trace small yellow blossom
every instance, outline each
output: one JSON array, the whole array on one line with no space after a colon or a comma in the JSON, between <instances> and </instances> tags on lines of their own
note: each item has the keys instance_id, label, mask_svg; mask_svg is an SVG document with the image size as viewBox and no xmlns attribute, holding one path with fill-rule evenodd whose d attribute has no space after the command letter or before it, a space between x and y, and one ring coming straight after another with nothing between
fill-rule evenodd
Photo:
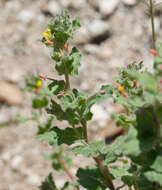
<instances>
[{"instance_id":1,"label":"small yellow blossom","mask_svg":"<svg viewBox=\"0 0 162 190\"><path fill-rule=\"evenodd\" d=\"M42 85L42 80L37 80L36 84L37 88L40 88Z\"/></svg>"},{"instance_id":2,"label":"small yellow blossom","mask_svg":"<svg viewBox=\"0 0 162 190\"><path fill-rule=\"evenodd\" d=\"M48 40L47 40L43 43L50 45L54 45L54 43L52 41Z\"/></svg>"},{"instance_id":3,"label":"small yellow blossom","mask_svg":"<svg viewBox=\"0 0 162 190\"><path fill-rule=\"evenodd\" d=\"M119 85L118 88L119 91L122 92L124 91L124 86Z\"/></svg>"},{"instance_id":4,"label":"small yellow blossom","mask_svg":"<svg viewBox=\"0 0 162 190\"><path fill-rule=\"evenodd\" d=\"M51 33L50 29L48 29L42 33L43 35L44 36L50 38L51 37Z\"/></svg>"},{"instance_id":5,"label":"small yellow blossom","mask_svg":"<svg viewBox=\"0 0 162 190\"><path fill-rule=\"evenodd\" d=\"M62 51L61 56L64 57L64 53Z\"/></svg>"}]
</instances>

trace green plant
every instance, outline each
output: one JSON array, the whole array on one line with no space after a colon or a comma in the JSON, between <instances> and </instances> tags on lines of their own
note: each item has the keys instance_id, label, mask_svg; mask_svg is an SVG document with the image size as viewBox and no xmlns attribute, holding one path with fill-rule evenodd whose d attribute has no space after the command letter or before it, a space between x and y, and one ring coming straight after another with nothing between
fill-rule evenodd
<instances>
[{"instance_id":1,"label":"green plant","mask_svg":"<svg viewBox=\"0 0 162 190\"><path fill-rule=\"evenodd\" d=\"M51 49L51 57L55 62L55 68L59 75L63 75L66 80L58 80L44 76L31 76L26 79L27 89L35 94L33 100L33 108L38 110L31 119L38 121L38 130L37 139L40 141L45 141L55 148L54 152L50 155L45 157L51 160L53 168L58 171L64 171L69 177L70 181L66 182L62 188L57 188L51 173L47 177L40 187L41 190L63 190L72 185L74 190L83 187L88 190L105 190L103 189L117 190L127 186L131 189L140 190L158 190L162 189L162 93L158 87L161 82L162 72L162 43L156 42L156 34L154 28L154 11L155 2L151 0L146 2L150 9L152 25L153 43L153 49L149 52L154 55L154 70L152 73L143 68L142 62L130 64L124 69L119 69L119 76L116 80L117 85L103 85L100 90L94 94L84 94L71 87L69 76L75 77L78 73L82 56L79 50L75 47L69 48L70 41L73 37L74 31L80 27L79 17L71 21L68 11L64 11L47 25L47 29L43 34L42 42ZM112 119L116 122L117 126L123 126L127 134L119 137L110 145L105 145L104 141L88 142L87 122L92 119L91 107L106 98L112 98L115 104L121 104L125 109L128 114L112 114ZM76 156L81 153L84 157L92 157L96 164L81 168L76 171L76 176L72 175L68 167L72 165L72 159L67 155L66 150L63 145L67 145L68 149ZM69 126L64 129L52 125L53 118L61 121L66 120ZM44 122L40 121L40 114L45 111L51 116ZM39 78L50 81L47 87L42 87L42 83ZM120 179L123 185L118 186L113 183L116 178ZM19 115L18 119L23 122L31 118L22 119ZM116 160L122 164L116 164Z\"/></svg>"}]
</instances>

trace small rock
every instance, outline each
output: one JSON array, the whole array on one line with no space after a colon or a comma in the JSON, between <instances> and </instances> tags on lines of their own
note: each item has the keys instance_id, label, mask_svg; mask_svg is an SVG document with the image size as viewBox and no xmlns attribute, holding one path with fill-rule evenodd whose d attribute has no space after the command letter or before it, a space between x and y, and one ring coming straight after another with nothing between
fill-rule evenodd
<instances>
[{"instance_id":1,"label":"small rock","mask_svg":"<svg viewBox=\"0 0 162 190\"><path fill-rule=\"evenodd\" d=\"M128 6L132 6L136 5L137 1L138 0L122 0L124 4Z\"/></svg>"},{"instance_id":2,"label":"small rock","mask_svg":"<svg viewBox=\"0 0 162 190\"><path fill-rule=\"evenodd\" d=\"M56 1L51 0L48 5L48 10L53 14L59 14L61 11L61 9L59 5Z\"/></svg>"},{"instance_id":3,"label":"small rock","mask_svg":"<svg viewBox=\"0 0 162 190\"><path fill-rule=\"evenodd\" d=\"M97 19L89 23L88 30L89 31L91 36L94 37L96 37L105 33L106 31L107 33L109 29L109 25L103 21L99 19Z\"/></svg>"},{"instance_id":4,"label":"small rock","mask_svg":"<svg viewBox=\"0 0 162 190\"><path fill-rule=\"evenodd\" d=\"M13 169L17 169L21 163L22 161L22 157L20 155L16 155L11 161L11 166Z\"/></svg>"},{"instance_id":5,"label":"small rock","mask_svg":"<svg viewBox=\"0 0 162 190\"><path fill-rule=\"evenodd\" d=\"M108 115L105 110L104 110L102 106L98 105L94 105L91 110L93 114L93 120L96 121L98 122L96 123L98 123L100 127L102 127L106 124L108 116Z\"/></svg>"},{"instance_id":6,"label":"small rock","mask_svg":"<svg viewBox=\"0 0 162 190\"><path fill-rule=\"evenodd\" d=\"M77 9L83 8L86 4L86 0L72 0L74 1L70 1L72 2L72 6Z\"/></svg>"},{"instance_id":7,"label":"small rock","mask_svg":"<svg viewBox=\"0 0 162 190\"><path fill-rule=\"evenodd\" d=\"M107 16L112 14L117 7L119 3L119 0L100 0L99 3L99 9L101 13L102 14L104 15L102 16Z\"/></svg>"},{"instance_id":8,"label":"small rock","mask_svg":"<svg viewBox=\"0 0 162 190\"><path fill-rule=\"evenodd\" d=\"M94 55L98 54L99 48L99 46L91 44L86 44L84 47L84 48L86 52L92 54L96 54Z\"/></svg>"},{"instance_id":9,"label":"small rock","mask_svg":"<svg viewBox=\"0 0 162 190\"><path fill-rule=\"evenodd\" d=\"M6 81L0 81L0 102L4 102L10 105L18 105L22 104L23 100L23 97L21 92L20 89L13 84L10 83Z\"/></svg>"},{"instance_id":10,"label":"small rock","mask_svg":"<svg viewBox=\"0 0 162 190\"><path fill-rule=\"evenodd\" d=\"M17 20L21 22L23 22L21 23L28 25L26 24L30 24L34 17L34 13L32 11L28 10L22 10L22 12L21 10L17 16Z\"/></svg>"}]
</instances>

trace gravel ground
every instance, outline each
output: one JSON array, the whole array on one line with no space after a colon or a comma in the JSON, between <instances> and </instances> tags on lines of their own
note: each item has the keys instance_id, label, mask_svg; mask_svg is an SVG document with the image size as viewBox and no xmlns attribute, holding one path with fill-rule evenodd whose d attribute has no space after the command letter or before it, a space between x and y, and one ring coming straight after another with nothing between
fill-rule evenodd
<instances>
[{"instance_id":1,"label":"gravel ground","mask_svg":"<svg viewBox=\"0 0 162 190\"><path fill-rule=\"evenodd\" d=\"M152 66L152 57L147 53L151 47L151 38L150 19L145 8L142 4L135 0L62 0L2 0L0 4L0 72L1 70L0 80L8 81L18 87L22 87L24 83L23 78L26 73L35 71L58 78L54 70L54 66L49 56L49 52L39 41L42 31L44 30L43 25L50 21L52 13L57 14L65 8L69 10L73 17L80 15L82 27L77 33L73 42L83 53L82 66L80 70L80 74L76 79L72 79L73 86L78 88L84 92L95 92L101 85L110 83L117 74L116 68L124 66L131 62L144 60L144 65L151 70ZM20 190L37 189L44 177L52 170L49 162L44 160L41 156L43 152L50 152L53 150L47 144L39 143L35 138L37 130L33 123L28 122L27 124L21 125L12 124L0 130L0 190ZM94 133L104 126L111 112L115 109L110 101L106 100L93 108L94 114L93 122L88 125L90 129L93 124L93 129L90 130ZM5 122L17 114L26 115L30 115L31 109L30 97L25 96L22 106L8 105L4 103L0 103L0 122ZM162 39L162 8L156 11L156 29L159 39ZM85 160L81 157L73 159L76 167L81 163L84 166L92 160ZM66 177L56 173L56 183L61 186ZM75 167L71 169L75 174ZM9 94L10 97L15 94Z\"/></svg>"}]
</instances>

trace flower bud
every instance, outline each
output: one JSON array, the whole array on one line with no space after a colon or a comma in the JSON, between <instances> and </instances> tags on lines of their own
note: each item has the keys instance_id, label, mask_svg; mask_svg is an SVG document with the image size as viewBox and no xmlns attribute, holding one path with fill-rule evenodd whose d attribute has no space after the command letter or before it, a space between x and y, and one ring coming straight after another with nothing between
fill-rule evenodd
<instances>
[{"instance_id":1,"label":"flower bud","mask_svg":"<svg viewBox=\"0 0 162 190\"><path fill-rule=\"evenodd\" d=\"M122 91L121 93L123 97L128 98L128 96L126 92Z\"/></svg>"},{"instance_id":2,"label":"flower bud","mask_svg":"<svg viewBox=\"0 0 162 190\"><path fill-rule=\"evenodd\" d=\"M159 54L158 51L154 50L155 49L151 49L150 48L149 53L155 56L157 56Z\"/></svg>"},{"instance_id":3,"label":"flower bud","mask_svg":"<svg viewBox=\"0 0 162 190\"><path fill-rule=\"evenodd\" d=\"M58 95L57 93L57 98L60 98L64 96L62 92L61 91Z\"/></svg>"}]
</instances>

